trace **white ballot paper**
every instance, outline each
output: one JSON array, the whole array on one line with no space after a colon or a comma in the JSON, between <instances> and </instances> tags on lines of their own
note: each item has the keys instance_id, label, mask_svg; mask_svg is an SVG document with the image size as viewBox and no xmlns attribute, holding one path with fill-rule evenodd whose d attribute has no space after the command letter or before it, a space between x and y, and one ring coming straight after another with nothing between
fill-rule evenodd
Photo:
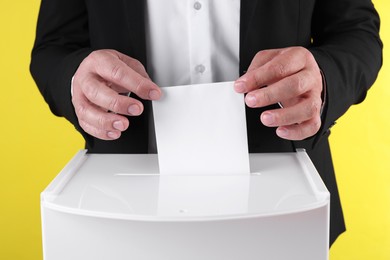
<instances>
[{"instance_id":1,"label":"white ballot paper","mask_svg":"<svg viewBox=\"0 0 390 260\"><path fill-rule=\"evenodd\" d=\"M179 174L196 175L200 174L215 175L248 175L250 171L249 164L244 96L234 91L232 82L177 86L162 88L163 94L161 99L153 102L153 111L157 145L160 174Z\"/></svg>"}]
</instances>

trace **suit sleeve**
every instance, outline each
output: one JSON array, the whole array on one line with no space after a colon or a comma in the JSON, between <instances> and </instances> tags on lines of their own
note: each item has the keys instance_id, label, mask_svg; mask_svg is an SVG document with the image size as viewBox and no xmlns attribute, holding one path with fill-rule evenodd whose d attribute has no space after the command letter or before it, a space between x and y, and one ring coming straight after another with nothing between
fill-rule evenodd
<instances>
[{"instance_id":1,"label":"suit sleeve","mask_svg":"<svg viewBox=\"0 0 390 260\"><path fill-rule=\"evenodd\" d=\"M88 18L84 1L78 0L42 0L38 19L35 43L32 52L30 68L31 73L41 93L48 104L53 114L64 117L74 124L79 131L81 130L71 102L71 94L70 89L71 79L81 62L91 51L89 40L88 25Z\"/></svg>"},{"instance_id":2,"label":"suit sleeve","mask_svg":"<svg viewBox=\"0 0 390 260\"><path fill-rule=\"evenodd\" d=\"M325 135L329 132L329 128L334 125L336 120L346 112L351 105L362 102L365 98L367 92L374 82L382 64L382 43L379 36L379 30L380 22L379 17L371 1L367 0L319 0L316 4L312 26L312 33L313 45L310 49L324 74L324 79L326 83L327 97L325 108L323 112L323 123L319 133L314 138L314 145L321 136Z\"/></svg>"}]
</instances>

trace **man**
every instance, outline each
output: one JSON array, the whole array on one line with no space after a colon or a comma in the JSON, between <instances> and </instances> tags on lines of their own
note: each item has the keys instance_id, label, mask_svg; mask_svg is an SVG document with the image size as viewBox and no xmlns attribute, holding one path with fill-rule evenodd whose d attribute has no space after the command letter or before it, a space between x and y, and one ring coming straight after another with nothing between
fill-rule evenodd
<instances>
[{"instance_id":1,"label":"man","mask_svg":"<svg viewBox=\"0 0 390 260\"><path fill-rule=\"evenodd\" d=\"M38 21L37 36L32 55L31 72L53 113L67 118L85 138L87 150L92 153L142 153L155 152L153 126L150 116L150 100L158 100L162 94L160 86L231 80L235 80L234 91L246 93L248 142L250 152L291 152L298 148L305 148L331 193L331 219L330 242L334 241L345 229L332 163L328 140L331 125L352 105L363 101L367 91L374 81L381 66L382 45L379 36L379 18L370 0L289 0L167 1L147 0L117 1L43 0ZM200 57L205 59L198 64L193 61Z\"/></svg>"}]
</instances>

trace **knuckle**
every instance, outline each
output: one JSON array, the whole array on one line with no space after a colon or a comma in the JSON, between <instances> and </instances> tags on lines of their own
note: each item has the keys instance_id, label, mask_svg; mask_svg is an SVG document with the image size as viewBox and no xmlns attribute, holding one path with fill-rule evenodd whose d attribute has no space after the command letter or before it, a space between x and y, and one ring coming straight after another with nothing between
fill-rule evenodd
<instances>
[{"instance_id":1,"label":"knuckle","mask_svg":"<svg viewBox=\"0 0 390 260\"><path fill-rule=\"evenodd\" d=\"M307 54L308 50L307 52L307 49L301 46L296 46L292 48L294 49L292 50L295 50L299 52L301 52Z\"/></svg>"},{"instance_id":2,"label":"knuckle","mask_svg":"<svg viewBox=\"0 0 390 260\"><path fill-rule=\"evenodd\" d=\"M316 133L317 133L321 126L321 119L320 121L319 117L318 117L314 119L312 124L311 125L311 129L310 127L311 132L310 134L312 135Z\"/></svg>"},{"instance_id":3,"label":"knuckle","mask_svg":"<svg viewBox=\"0 0 390 260\"><path fill-rule=\"evenodd\" d=\"M87 133L92 136L97 137L99 137L99 133L98 130L92 127L88 124L85 122L81 120L79 120L80 127Z\"/></svg>"},{"instance_id":4,"label":"knuckle","mask_svg":"<svg viewBox=\"0 0 390 260\"><path fill-rule=\"evenodd\" d=\"M139 60L129 57L131 67L134 66L136 68L143 68L143 66L141 62Z\"/></svg>"},{"instance_id":5,"label":"knuckle","mask_svg":"<svg viewBox=\"0 0 390 260\"><path fill-rule=\"evenodd\" d=\"M85 132L90 133L89 128L88 130L88 125L82 120L79 119L78 122L79 120L79 124L80 126Z\"/></svg>"},{"instance_id":6,"label":"knuckle","mask_svg":"<svg viewBox=\"0 0 390 260\"><path fill-rule=\"evenodd\" d=\"M99 92L97 88L92 84L84 84L83 87L85 95L87 96L89 100L93 100L92 101L97 99L99 95Z\"/></svg>"},{"instance_id":7,"label":"knuckle","mask_svg":"<svg viewBox=\"0 0 390 260\"><path fill-rule=\"evenodd\" d=\"M262 84L261 77L259 73L254 73L253 77L255 81L256 86L258 87L262 87L261 84Z\"/></svg>"},{"instance_id":8,"label":"knuckle","mask_svg":"<svg viewBox=\"0 0 390 260\"><path fill-rule=\"evenodd\" d=\"M308 121L301 125L299 123L295 129L295 133L294 135L296 140L302 140L311 136L315 135L319 130L321 126L321 121L319 117L317 117L313 119L309 121Z\"/></svg>"},{"instance_id":9,"label":"knuckle","mask_svg":"<svg viewBox=\"0 0 390 260\"><path fill-rule=\"evenodd\" d=\"M76 105L75 106L75 112L77 116L79 119L82 118L86 115L86 111L87 109L85 105L86 104L81 103Z\"/></svg>"},{"instance_id":10,"label":"knuckle","mask_svg":"<svg viewBox=\"0 0 390 260\"><path fill-rule=\"evenodd\" d=\"M88 65L94 64L93 63L94 60L95 62L97 58L96 55L97 57L96 51L94 51L90 53L84 60L84 62Z\"/></svg>"},{"instance_id":11,"label":"knuckle","mask_svg":"<svg viewBox=\"0 0 390 260\"><path fill-rule=\"evenodd\" d=\"M142 63L137 60L135 60L135 64L131 66L134 66L132 67L134 71L135 71L144 77L150 78L149 77L149 76L146 71L145 68Z\"/></svg>"},{"instance_id":12,"label":"knuckle","mask_svg":"<svg viewBox=\"0 0 390 260\"><path fill-rule=\"evenodd\" d=\"M108 138L107 133L105 130L99 129L94 127L83 121L79 121L80 126L84 131L90 135L103 140L108 140L111 138Z\"/></svg>"},{"instance_id":13,"label":"knuckle","mask_svg":"<svg viewBox=\"0 0 390 260\"><path fill-rule=\"evenodd\" d=\"M296 121L294 117L288 114L283 114L283 115L278 118L279 117L276 117L276 121L277 119L279 123L280 121L279 125L288 125L292 124L292 121Z\"/></svg>"},{"instance_id":14,"label":"knuckle","mask_svg":"<svg viewBox=\"0 0 390 260\"><path fill-rule=\"evenodd\" d=\"M112 60L112 56L105 52L102 52L96 55L96 63L98 67L98 71L104 71L108 64L111 64Z\"/></svg>"},{"instance_id":15,"label":"knuckle","mask_svg":"<svg viewBox=\"0 0 390 260\"><path fill-rule=\"evenodd\" d=\"M102 59L104 60L103 56L101 51L95 51L91 52L85 60L84 60L87 66L91 67L94 66L99 63Z\"/></svg>"},{"instance_id":16,"label":"knuckle","mask_svg":"<svg viewBox=\"0 0 390 260\"><path fill-rule=\"evenodd\" d=\"M109 120L104 116L99 116L97 119L97 124L100 129L105 129L109 128L106 126L110 125Z\"/></svg>"},{"instance_id":17,"label":"knuckle","mask_svg":"<svg viewBox=\"0 0 390 260\"><path fill-rule=\"evenodd\" d=\"M114 112L119 113L120 111L121 106L119 98L113 98L109 100L108 108L109 110Z\"/></svg>"},{"instance_id":18,"label":"knuckle","mask_svg":"<svg viewBox=\"0 0 390 260\"><path fill-rule=\"evenodd\" d=\"M255 83L257 87L262 87L262 79L260 73L254 73L254 77Z\"/></svg>"},{"instance_id":19,"label":"knuckle","mask_svg":"<svg viewBox=\"0 0 390 260\"><path fill-rule=\"evenodd\" d=\"M260 51L256 53L254 59L258 59L261 58L261 57L264 53L266 51Z\"/></svg>"},{"instance_id":20,"label":"knuckle","mask_svg":"<svg viewBox=\"0 0 390 260\"><path fill-rule=\"evenodd\" d=\"M286 68L285 64L278 62L279 63L275 63L271 65L270 66L271 71L273 71L273 72L277 78L283 78L286 74Z\"/></svg>"},{"instance_id":21,"label":"knuckle","mask_svg":"<svg viewBox=\"0 0 390 260\"><path fill-rule=\"evenodd\" d=\"M95 58L93 57L93 53L90 54L90 55L83 60L80 66L80 68L85 67L89 68L93 66Z\"/></svg>"},{"instance_id":22,"label":"knuckle","mask_svg":"<svg viewBox=\"0 0 390 260\"><path fill-rule=\"evenodd\" d=\"M123 68L118 63L116 66L115 64L111 71L111 78L115 81L120 81L118 82L122 81L125 75Z\"/></svg>"},{"instance_id":23,"label":"knuckle","mask_svg":"<svg viewBox=\"0 0 390 260\"><path fill-rule=\"evenodd\" d=\"M264 102L265 103L270 104L274 103L273 98L273 96L271 92L270 91L266 91L266 89L263 89L265 90L261 92L262 94L262 98Z\"/></svg>"},{"instance_id":24,"label":"knuckle","mask_svg":"<svg viewBox=\"0 0 390 260\"><path fill-rule=\"evenodd\" d=\"M76 109L76 107L80 104L79 99L75 94L71 97L71 101L74 108Z\"/></svg>"},{"instance_id":25,"label":"knuckle","mask_svg":"<svg viewBox=\"0 0 390 260\"><path fill-rule=\"evenodd\" d=\"M306 92L306 81L304 76L298 75L295 78L295 84L294 82L295 90L295 94L298 95L299 95Z\"/></svg>"},{"instance_id":26,"label":"knuckle","mask_svg":"<svg viewBox=\"0 0 390 260\"><path fill-rule=\"evenodd\" d=\"M303 53L304 57L307 61L311 61L313 60L313 56L310 51L309 52L306 48L300 47L300 49L299 50Z\"/></svg>"},{"instance_id":27,"label":"knuckle","mask_svg":"<svg viewBox=\"0 0 390 260\"><path fill-rule=\"evenodd\" d=\"M146 84L146 78L140 77L139 81L138 82L134 92L138 95L141 95L144 89L144 87Z\"/></svg>"},{"instance_id":28,"label":"knuckle","mask_svg":"<svg viewBox=\"0 0 390 260\"><path fill-rule=\"evenodd\" d=\"M307 116L308 118L312 118L318 116L319 116L320 112L320 107L317 101L311 101L313 102L309 102L307 106L306 113L307 111Z\"/></svg>"},{"instance_id":29,"label":"knuckle","mask_svg":"<svg viewBox=\"0 0 390 260\"><path fill-rule=\"evenodd\" d=\"M99 57L99 55L100 51L98 51L94 50L96 51L91 52L89 56L91 59L95 59L95 58Z\"/></svg>"},{"instance_id":30,"label":"knuckle","mask_svg":"<svg viewBox=\"0 0 390 260\"><path fill-rule=\"evenodd\" d=\"M108 54L119 58L119 52L114 49L102 49L104 50L99 50L99 52L107 53Z\"/></svg>"}]
</instances>

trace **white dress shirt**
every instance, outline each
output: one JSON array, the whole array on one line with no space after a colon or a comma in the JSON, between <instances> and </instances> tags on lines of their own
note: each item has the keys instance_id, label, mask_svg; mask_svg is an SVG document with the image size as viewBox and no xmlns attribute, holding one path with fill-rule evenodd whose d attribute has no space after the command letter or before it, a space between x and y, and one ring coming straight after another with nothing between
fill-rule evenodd
<instances>
[{"instance_id":1,"label":"white dress shirt","mask_svg":"<svg viewBox=\"0 0 390 260\"><path fill-rule=\"evenodd\" d=\"M147 0L146 17L147 61L149 74L153 81L161 87L168 86L229 81L237 79L239 75L239 46L240 0Z\"/></svg>"}]
</instances>

